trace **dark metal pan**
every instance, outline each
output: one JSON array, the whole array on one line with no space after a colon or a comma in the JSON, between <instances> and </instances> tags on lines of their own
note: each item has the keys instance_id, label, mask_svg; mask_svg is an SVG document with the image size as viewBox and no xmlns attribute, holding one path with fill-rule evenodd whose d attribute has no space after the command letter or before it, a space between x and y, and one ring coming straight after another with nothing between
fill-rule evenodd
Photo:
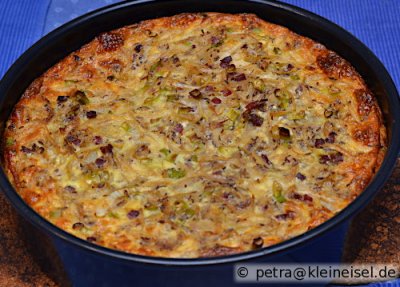
<instances>
[{"instance_id":1,"label":"dark metal pan","mask_svg":"<svg viewBox=\"0 0 400 287\"><path fill-rule=\"evenodd\" d=\"M0 171L0 186L18 213L34 227L35 232L50 239L63 259L69 276L75 278L75 285L80 273L95 272L92 277L80 276L86 286L90 286L96 282L101 282L107 286L112 283L119 287L124 283L146 279L155 284L164 284L169 277L183 269L191 282L196 278L209 282L218 282L217 276L210 276L219 270L223 264L253 259L268 260L274 255L290 251L346 221L363 208L381 188L391 173L400 149L400 104L398 94L392 80L384 67L372 52L351 34L331 22L314 14L296 7L278 2L266 0L245 0L241 1L225 0L212 0L158 1L144 0L124 2L106 7L73 20L47 35L35 44L18 59L0 82L0 103L2 127L22 94L30 83L62 58L91 40L100 33L148 19L188 12L254 13L267 21L285 26L298 33L320 42L346 59L358 70L378 99L388 131L388 149L381 167L369 185L357 199L336 216L319 226L299 236L276 245L253 251L234 255L211 258L185 259L156 258L130 254L101 247L75 237L48 222L31 209L18 195L9 182L3 170ZM207 271L208 276L198 276L199 269ZM160 272L158 277L154 276L154 271ZM79 265L80 270L73 269ZM181 275L178 281L183 282ZM230 273L229 280L233 277Z\"/></svg>"}]
</instances>

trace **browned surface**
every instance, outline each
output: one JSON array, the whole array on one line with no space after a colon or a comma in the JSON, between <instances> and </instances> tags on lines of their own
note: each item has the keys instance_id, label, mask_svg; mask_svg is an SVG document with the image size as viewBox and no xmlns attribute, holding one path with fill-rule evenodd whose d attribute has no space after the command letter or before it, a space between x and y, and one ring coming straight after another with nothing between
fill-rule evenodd
<instances>
[{"instance_id":1,"label":"browned surface","mask_svg":"<svg viewBox=\"0 0 400 287\"><path fill-rule=\"evenodd\" d=\"M398 159L397 165L395 170L385 187L365 210L358 215L352 223L348 236L343 257L346 262L388 263L395 264L400 270L400 159Z\"/></svg>"}]
</instances>

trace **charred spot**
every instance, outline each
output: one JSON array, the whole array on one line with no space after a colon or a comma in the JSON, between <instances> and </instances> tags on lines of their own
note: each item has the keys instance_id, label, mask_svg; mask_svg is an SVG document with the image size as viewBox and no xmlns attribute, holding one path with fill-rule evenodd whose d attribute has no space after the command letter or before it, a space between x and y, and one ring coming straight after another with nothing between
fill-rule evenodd
<instances>
[{"instance_id":1,"label":"charred spot","mask_svg":"<svg viewBox=\"0 0 400 287\"><path fill-rule=\"evenodd\" d=\"M375 106L375 102L374 98L371 93L363 89L359 89L355 91L354 90L354 95L357 101L358 107L358 112L360 116L367 117L374 108Z\"/></svg>"},{"instance_id":2,"label":"charred spot","mask_svg":"<svg viewBox=\"0 0 400 287\"><path fill-rule=\"evenodd\" d=\"M345 60L339 56L335 53L331 51L317 57L317 64L321 70L329 76L332 76L337 78L350 77L354 76L355 72L352 66Z\"/></svg>"},{"instance_id":3,"label":"charred spot","mask_svg":"<svg viewBox=\"0 0 400 287\"><path fill-rule=\"evenodd\" d=\"M101 46L101 50L108 52L117 50L120 47L124 44L124 39L122 35L118 33L112 32L108 32L100 35L97 38Z\"/></svg>"},{"instance_id":4,"label":"charred spot","mask_svg":"<svg viewBox=\"0 0 400 287\"><path fill-rule=\"evenodd\" d=\"M78 55L74 54L73 57L76 62L79 62L81 59Z\"/></svg>"}]
</instances>

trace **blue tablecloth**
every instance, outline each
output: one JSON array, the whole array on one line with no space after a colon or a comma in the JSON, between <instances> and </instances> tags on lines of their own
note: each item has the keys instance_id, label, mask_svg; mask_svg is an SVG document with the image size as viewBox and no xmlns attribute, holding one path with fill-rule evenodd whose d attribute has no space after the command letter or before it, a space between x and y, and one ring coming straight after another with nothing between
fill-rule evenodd
<instances>
[{"instance_id":1,"label":"blue tablecloth","mask_svg":"<svg viewBox=\"0 0 400 287\"><path fill-rule=\"evenodd\" d=\"M400 88L400 62L399 58L400 42L400 0L285 0L285 2L305 8L331 20L351 32L362 41L379 57L391 74L398 88ZM68 21L91 10L110 4L118 2L120 0L0 0L0 77L2 77L8 68L25 50L42 36ZM340 258L342 244L346 226L320 239L324 244L316 243L312 246L301 249L287 256L282 260L298 262L310 261L319 262L337 262ZM368 286L400 286L400 281L390 283L372 284Z\"/></svg>"}]
</instances>

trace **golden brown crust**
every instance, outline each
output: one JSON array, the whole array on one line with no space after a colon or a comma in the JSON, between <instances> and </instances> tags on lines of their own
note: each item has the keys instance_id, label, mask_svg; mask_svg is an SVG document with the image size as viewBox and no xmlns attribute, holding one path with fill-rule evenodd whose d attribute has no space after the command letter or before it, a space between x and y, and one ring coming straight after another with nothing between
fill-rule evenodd
<instances>
[{"instance_id":1,"label":"golden brown crust","mask_svg":"<svg viewBox=\"0 0 400 287\"><path fill-rule=\"evenodd\" d=\"M42 215L60 227L78 236L105 246L146 255L176 257L220 256L271 245L299 234L324 222L351 202L366 186L379 167L385 153L386 133L378 104L358 73L346 60L312 40L298 35L283 27L265 22L254 15L238 14L201 13L186 14L146 21L102 34L58 63L31 84L15 108L7 124L4 153L5 163L10 179L22 197ZM195 188L186 194L186 188Z\"/></svg>"}]
</instances>

